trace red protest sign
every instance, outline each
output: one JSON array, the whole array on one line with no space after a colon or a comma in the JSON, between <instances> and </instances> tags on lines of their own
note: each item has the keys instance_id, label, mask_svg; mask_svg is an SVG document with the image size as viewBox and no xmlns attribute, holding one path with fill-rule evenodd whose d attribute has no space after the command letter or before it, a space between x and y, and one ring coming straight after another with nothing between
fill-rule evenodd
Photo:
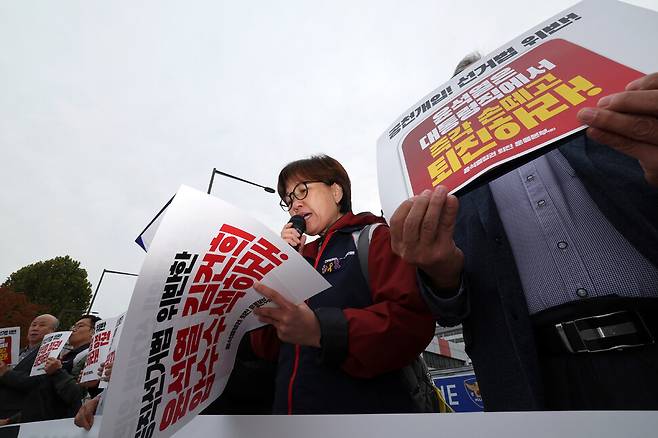
<instances>
[{"instance_id":1,"label":"red protest sign","mask_svg":"<svg viewBox=\"0 0 658 438\"><path fill-rule=\"evenodd\" d=\"M488 170L545 146L582 128L575 114L582 108L595 105L600 97L623 90L626 84L644 74L563 39L554 39L540 45L472 86L436 111L407 134L401 145L401 154L411 191L416 194L439 185L446 185L451 192L459 190Z\"/></svg>"}]
</instances>

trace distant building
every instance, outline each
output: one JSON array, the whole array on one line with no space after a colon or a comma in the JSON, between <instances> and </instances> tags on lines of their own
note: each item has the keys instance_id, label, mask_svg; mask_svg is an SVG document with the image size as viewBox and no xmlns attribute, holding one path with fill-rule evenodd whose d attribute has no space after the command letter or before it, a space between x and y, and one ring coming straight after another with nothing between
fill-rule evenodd
<instances>
[{"instance_id":1,"label":"distant building","mask_svg":"<svg viewBox=\"0 0 658 438\"><path fill-rule=\"evenodd\" d=\"M445 328L437 325L434 337L423 354L425 361L430 369L431 378L447 404L456 412L478 412L483 410L483 401L479 390L479 386L470 359L465 352L462 327L460 326Z\"/></svg>"},{"instance_id":2,"label":"distant building","mask_svg":"<svg viewBox=\"0 0 658 438\"><path fill-rule=\"evenodd\" d=\"M453 370L457 371L472 364L465 352L462 329L461 325L454 327L447 328L436 325L435 336L427 347L423 355L426 362L431 371Z\"/></svg>"}]
</instances>

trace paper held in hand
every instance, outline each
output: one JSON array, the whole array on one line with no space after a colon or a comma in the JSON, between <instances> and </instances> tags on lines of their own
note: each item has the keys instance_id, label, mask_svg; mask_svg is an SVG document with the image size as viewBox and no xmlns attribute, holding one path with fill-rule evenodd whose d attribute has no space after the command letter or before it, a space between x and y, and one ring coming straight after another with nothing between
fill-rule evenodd
<instances>
[{"instance_id":1,"label":"paper held in hand","mask_svg":"<svg viewBox=\"0 0 658 438\"><path fill-rule=\"evenodd\" d=\"M19 362L20 338L20 327L8 327L6 328L0 328L0 361L2 361L6 364L14 366Z\"/></svg>"},{"instance_id":2,"label":"paper held in hand","mask_svg":"<svg viewBox=\"0 0 658 438\"><path fill-rule=\"evenodd\" d=\"M80 379L81 383L100 379L98 372L101 363L105 362L109 351L113 333L116 323L117 317L96 321L94 333L85 362L85 367L82 372Z\"/></svg>"},{"instance_id":3,"label":"paper held in hand","mask_svg":"<svg viewBox=\"0 0 658 438\"><path fill-rule=\"evenodd\" d=\"M66 344L72 332L70 331L62 331L48 334L44 337L31 370L30 376L36 376L46 374L45 367L46 360L50 357L57 358Z\"/></svg>"},{"instance_id":4,"label":"paper held in hand","mask_svg":"<svg viewBox=\"0 0 658 438\"><path fill-rule=\"evenodd\" d=\"M169 437L223 392L234 363L237 348L244 333L261 325L253 314L253 309L266 305L269 301L253 290L254 281L259 281L277 290L290 301L298 303L329 287L329 283L291 247L270 230L235 207L213 196L184 186L179 190L165 214L150 247L141 271L125 318L104 406L101 434L105 436L122 437L149 436Z\"/></svg>"},{"instance_id":5,"label":"paper held in hand","mask_svg":"<svg viewBox=\"0 0 658 438\"><path fill-rule=\"evenodd\" d=\"M105 374L105 369L112 367L116 353L117 348L120 340L123 328L123 322L124 322L126 313L124 313L115 318L114 326L113 326L111 338L109 347L107 351L107 355L104 361L103 361L99 360L99 363L104 362L104 370L101 371L102 375L101 380L99 384L99 388L106 388L108 384L108 379Z\"/></svg>"}]
</instances>

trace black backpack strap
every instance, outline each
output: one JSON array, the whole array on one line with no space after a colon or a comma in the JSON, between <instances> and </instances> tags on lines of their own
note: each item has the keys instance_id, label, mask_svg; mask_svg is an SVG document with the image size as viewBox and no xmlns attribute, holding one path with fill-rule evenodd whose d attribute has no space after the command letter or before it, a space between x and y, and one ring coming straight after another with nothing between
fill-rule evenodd
<instances>
[{"instance_id":1,"label":"black backpack strap","mask_svg":"<svg viewBox=\"0 0 658 438\"><path fill-rule=\"evenodd\" d=\"M373 224L369 224L359 230L353 232L353 238L355 243L362 273L370 289L368 262L369 256L369 245L375 230L382 223L375 223Z\"/></svg>"},{"instance_id":2,"label":"black backpack strap","mask_svg":"<svg viewBox=\"0 0 658 438\"><path fill-rule=\"evenodd\" d=\"M420 354L411 364L401 369L400 371L402 379L408 389L413 400L419 412L452 412L452 408L447 404L438 390L434 385L427 366ZM352 233L356 248L362 273L370 289L368 262L369 258L369 245L375 230L381 223L367 224L365 227Z\"/></svg>"}]
</instances>

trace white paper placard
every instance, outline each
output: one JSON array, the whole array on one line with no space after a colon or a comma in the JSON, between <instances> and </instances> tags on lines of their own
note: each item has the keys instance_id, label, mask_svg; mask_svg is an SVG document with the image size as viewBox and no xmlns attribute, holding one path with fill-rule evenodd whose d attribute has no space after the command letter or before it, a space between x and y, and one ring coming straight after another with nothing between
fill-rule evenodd
<instances>
[{"instance_id":1,"label":"white paper placard","mask_svg":"<svg viewBox=\"0 0 658 438\"><path fill-rule=\"evenodd\" d=\"M252 288L254 280L273 286L290 301L298 303L329 287L329 283L292 248L265 226L224 201L183 185L179 190L165 214L150 247L138 279L125 320L104 405L102 433L114 437L134 437L143 434L156 437L168 437L185 424L222 392L233 366L238 345L245 332L262 325L253 314L253 309L267 304L267 300Z\"/></svg>"},{"instance_id":2,"label":"white paper placard","mask_svg":"<svg viewBox=\"0 0 658 438\"><path fill-rule=\"evenodd\" d=\"M530 430L532 438L580 438L585 437L608 438L645 438L653 436L658 428L658 413L650 411L564 411L560 412L515 412L436 414L329 415L269 416L199 416L173 436L177 438L198 437L243 438L248 437L287 438L360 438L371 435L381 438L448 436L462 438L504 437L509 438L527 438ZM14 426L5 426L7 435L22 438L56 437L61 438L95 438L99 436L99 424L103 418L96 417L92 429L88 432L73 425L72 419L27 423Z\"/></svg>"},{"instance_id":3,"label":"white paper placard","mask_svg":"<svg viewBox=\"0 0 658 438\"><path fill-rule=\"evenodd\" d=\"M107 356L105 360L104 366L113 365L114 360L116 353L116 351L120 341L123 328L123 323L125 319L126 313L124 313L116 317ZM103 375L99 384L99 388L107 388L108 382L104 375L104 371L101 371Z\"/></svg>"},{"instance_id":4,"label":"white paper placard","mask_svg":"<svg viewBox=\"0 0 658 438\"><path fill-rule=\"evenodd\" d=\"M0 361L13 366L18 363L20 350L20 327L9 327L7 328L0 328Z\"/></svg>"},{"instance_id":5,"label":"white paper placard","mask_svg":"<svg viewBox=\"0 0 658 438\"><path fill-rule=\"evenodd\" d=\"M52 357L58 357L72 333L71 331L62 331L48 334L44 337L31 370L30 376L45 375L45 363L47 358Z\"/></svg>"},{"instance_id":6,"label":"white paper placard","mask_svg":"<svg viewBox=\"0 0 658 438\"><path fill-rule=\"evenodd\" d=\"M524 96L512 96L526 85L516 87L514 78L509 78L504 88L495 83L494 77L510 66L532 58L532 52L560 44L570 46L568 53L561 49L556 50L568 61L559 63L557 71L573 62L574 72L556 78L566 84L578 74L580 61L586 79L588 62L581 60L580 52L606 59L605 65L620 64L637 72L636 76L658 71L658 58L647 51L647 42L658 41L658 12L612 0L586 0L571 7L508 42L425 96L399 116L377 140L378 183L381 203L385 216L389 219L401 202L425 189L441 184L446 175L461 175L465 180L478 172L487 172L493 170L488 159L498 156L499 165L521 155L515 149L531 141L535 143L522 153L530 153L585 127L574 116L580 108L594 105L600 97L622 90L628 79L619 79L622 83L606 88L594 81L592 89L581 93L588 101L568 100L551 91L556 98L555 105L547 101L539 102L544 96L535 95L523 102ZM509 117L516 118L516 110L510 108L521 102L522 109L530 112L543 104L557 115L560 103L568 106L571 125L559 135L550 132L554 128L565 128L564 120L550 119L545 128L531 129L532 121L525 124L516 119L515 124L521 126L521 132L511 132L500 124L486 126L486 131L479 131L474 123L472 134L463 124L492 118L483 115L499 103ZM467 179L454 186L447 184L452 193L469 185ZM486 80L496 86L489 90L483 90ZM537 67L527 63L519 73L526 76L526 68ZM604 73L609 68L602 65L596 73ZM569 51L576 46L580 51Z\"/></svg>"},{"instance_id":7,"label":"white paper placard","mask_svg":"<svg viewBox=\"0 0 658 438\"><path fill-rule=\"evenodd\" d=\"M117 317L97 321L95 325L95 329L86 359L85 366L81 374L80 382L87 382L101 379L98 372L101 363L105 362L111 345L112 337L116 323Z\"/></svg>"}]
</instances>

